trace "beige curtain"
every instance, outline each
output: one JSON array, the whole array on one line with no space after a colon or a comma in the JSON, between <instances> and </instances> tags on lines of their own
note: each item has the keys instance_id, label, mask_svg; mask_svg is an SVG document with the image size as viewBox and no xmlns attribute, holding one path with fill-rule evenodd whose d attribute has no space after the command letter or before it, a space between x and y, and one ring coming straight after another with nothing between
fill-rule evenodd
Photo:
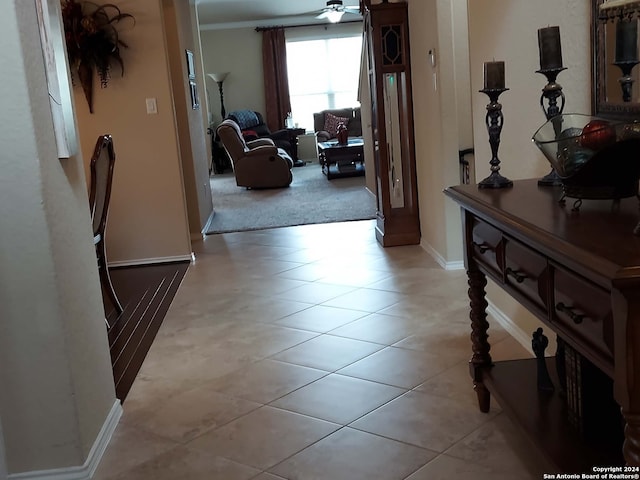
<instances>
[{"instance_id":1,"label":"beige curtain","mask_svg":"<svg viewBox=\"0 0 640 480\"><path fill-rule=\"evenodd\" d=\"M264 83L266 107L265 120L270 130L275 131L284 128L286 118L291 109L287 71L285 34L283 27L276 27L263 30L263 55Z\"/></svg>"}]
</instances>

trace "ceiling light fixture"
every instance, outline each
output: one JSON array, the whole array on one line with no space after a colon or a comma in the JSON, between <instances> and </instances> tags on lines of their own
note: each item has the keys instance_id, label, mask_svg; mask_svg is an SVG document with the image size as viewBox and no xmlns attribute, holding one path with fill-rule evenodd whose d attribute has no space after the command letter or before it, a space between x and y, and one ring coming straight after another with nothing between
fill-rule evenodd
<instances>
[{"instance_id":1,"label":"ceiling light fixture","mask_svg":"<svg viewBox=\"0 0 640 480\"><path fill-rule=\"evenodd\" d=\"M332 10L331 10L326 13L327 19L328 17L329 22L334 23L338 23L343 15L344 11Z\"/></svg>"}]
</instances>

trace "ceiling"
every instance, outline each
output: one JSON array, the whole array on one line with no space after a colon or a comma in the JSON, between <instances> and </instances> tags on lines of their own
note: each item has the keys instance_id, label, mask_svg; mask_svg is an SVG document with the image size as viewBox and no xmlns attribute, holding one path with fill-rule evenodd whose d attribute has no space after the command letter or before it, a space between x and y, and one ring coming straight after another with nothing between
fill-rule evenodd
<instances>
[{"instance_id":1,"label":"ceiling","mask_svg":"<svg viewBox=\"0 0 640 480\"><path fill-rule=\"evenodd\" d=\"M247 27L284 25L307 24L317 23L322 24L329 22L325 19L314 19L326 5L326 0L196 0L200 25L200 29L238 28ZM345 13L342 18L342 22L362 19L359 15ZM359 7L359 0L343 0L343 6Z\"/></svg>"}]
</instances>

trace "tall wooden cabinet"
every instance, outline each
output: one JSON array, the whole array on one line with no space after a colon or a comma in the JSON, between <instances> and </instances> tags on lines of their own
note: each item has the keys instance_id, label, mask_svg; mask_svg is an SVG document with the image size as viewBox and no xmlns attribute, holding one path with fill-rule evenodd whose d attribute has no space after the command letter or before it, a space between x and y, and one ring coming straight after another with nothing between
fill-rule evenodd
<instances>
[{"instance_id":1,"label":"tall wooden cabinet","mask_svg":"<svg viewBox=\"0 0 640 480\"><path fill-rule=\"evenodd\" d=\"M385 247L420 243L420 236L415 159L415 148L408 23L408 6L406 2L390 3L385 1L377 4L363 2L367 40L368 70L372 104L372 134L374 142L377 206L376 239Z\"/></svg>"}]
</instances>

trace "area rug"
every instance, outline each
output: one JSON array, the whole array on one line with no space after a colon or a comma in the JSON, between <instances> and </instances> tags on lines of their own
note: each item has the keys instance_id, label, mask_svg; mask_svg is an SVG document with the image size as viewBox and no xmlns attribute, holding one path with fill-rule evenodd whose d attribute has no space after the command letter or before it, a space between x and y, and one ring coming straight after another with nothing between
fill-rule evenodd
<instances>
[{"instance_id":1,"label":"area rug","mask_svg":"<svg viewBox=\"0 0 640 480\"><path fill-rule=\"evenodd\" d=\"M237 186L233 172L213 175L210 180L215 214L206 233L211 234L301 225L371 219L375 218L376 207L375 196L366 189L364 176L339 178L328 180L317 163L310 163L293 169L293 182L289 187L276 189L252 190Z\"/></svg>"}]
</instances>

